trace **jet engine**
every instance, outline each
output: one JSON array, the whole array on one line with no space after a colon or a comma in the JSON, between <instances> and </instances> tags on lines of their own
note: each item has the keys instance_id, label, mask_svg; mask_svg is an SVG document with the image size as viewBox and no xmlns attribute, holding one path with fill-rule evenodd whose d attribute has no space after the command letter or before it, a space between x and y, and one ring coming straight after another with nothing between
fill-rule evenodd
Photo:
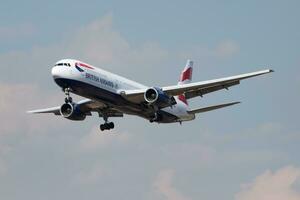
<instances>
[{"instance_id":1,"label":"jet engine","mask_svg":"<svg viewBox=\"0 0 300 200\"><path fill-rule=\"evenodd\" d=\"M147 89L145 93L144 94L144 98L147 103L151 105L155 105L159 107L157 108L163 108L171 106L176 104L176 99L175 101L174 97L170 97L162 91L162 89L154 87Z\"/></svg>"},{"instance_id":2,"label":"jet engine","mask_svg":"<svg viewBox=\"0 0 300 200\"><path fill-rule=\"evenodd\" d=\"M79 121L81 121L85 119L87 115L80 111L79 106L78 108L77 104L71 103L66 103L62 105L60 109L60 114L64 117L70 120Z\"/></svg>"}]
</instances>

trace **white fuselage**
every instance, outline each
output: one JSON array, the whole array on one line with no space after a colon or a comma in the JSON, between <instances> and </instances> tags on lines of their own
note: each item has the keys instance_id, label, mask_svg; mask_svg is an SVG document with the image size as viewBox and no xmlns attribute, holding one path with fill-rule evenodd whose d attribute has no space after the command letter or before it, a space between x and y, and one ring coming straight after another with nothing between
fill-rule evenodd
<instances>
[{"instance_id":1,"label":"white fuselage","mask_svg":"<svg viewBox=\"0 0 300 200\"><path fill-rule=\"evenodd\" d=\"M92 90L91 88L99 89L100 96L102 94L101 91L103 91L103 100L101 96L101 101L106 104L111 104L116 107L121 111L128 114L136 114L140 116L144 117L142 113L135 108L130 109L131 104L126 105L122 105L117 102L110 101L108 97L116 99L122 98L121 93L126 90L131 90L149 88L149 87L115 74L109 72L104 70L82 62L77 60L69 59L58 61L52 69L52 76L61 87L64 87L64 84L73 84L79 87L81 83L85 88L78 89L77 92L73 92L81 96L92 99L99 102L99 96L88 95L84 91ZM164 108L161 110L169 114L178 117L174 122L178 122L192 120L195 118L195 114L188 114L188 105L179 100L175 96L176 104L170 107Z\"/></svg>"}]
</instances>

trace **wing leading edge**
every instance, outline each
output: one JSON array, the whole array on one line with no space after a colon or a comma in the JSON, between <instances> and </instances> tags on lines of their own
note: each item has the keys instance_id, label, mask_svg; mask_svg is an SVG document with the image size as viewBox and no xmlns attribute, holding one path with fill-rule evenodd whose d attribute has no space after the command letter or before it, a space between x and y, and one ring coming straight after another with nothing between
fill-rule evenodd
<instances>
[{"instance_id":1,"label":"wing leading edge","mask_svg":"<svg viewBox=\"0 0 300 200\"><path fill-rule=\"evenodd\" d=\"M48 113L52 113L56 115L60 115L60 107L58 106L56 107L47 108L43 109L39 109L35 110L27 111L27 113L34 114Z\"/></svg>"},{"instance_id":2,"label":"wing leading edge","mask_svg":"<svg viewBox=\"0 0 300 200\"><path fill-rule=\"evenodd\" d=\"M87 115L91 115L91 112L97 112L99 113L99 117L103 117L104 115L108 117L123 117L123 113L119 111L112 108L107 107L107 105L103 104L104 103L94 101L89 99L85 99L80 101L75 105L79 107L80 111L86 114ZM46 109L39 109L26 112L29 113L34 114L47 113L52 113L56 115L61 115L60 110L60 106L56 106L58 107L44 108Z\"/></svg>"},{"instance_id":3,"label":"wing leading edge","mask_svg":"<svg viewBox=\"0 0 300 200\"><path fill-rule=\"evenodd\" d=\"M273 72L274 71L270 69L266 69L266 70L257 71L255 72L238 75L234 76L211 80L191 83L186 84L169 86L165 87L162 87L162 89L167 95L172 96L176 96L184 93L186 94L186 98L193 98L197 96L201 96L208 93L223 89L227 89L232 86L240 84L240 81L246 79L257 76ZM137 102L141 102L145 101L143 96L146 90L147 89L139 89L137 90L132 90L122 91L121 94L122 96L130 101Z\"/></svg>"}]
</instances>

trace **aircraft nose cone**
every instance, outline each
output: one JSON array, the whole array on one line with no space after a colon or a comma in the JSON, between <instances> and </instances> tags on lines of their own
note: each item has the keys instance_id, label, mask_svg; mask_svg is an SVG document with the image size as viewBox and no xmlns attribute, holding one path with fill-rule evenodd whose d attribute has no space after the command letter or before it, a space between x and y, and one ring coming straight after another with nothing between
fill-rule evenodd
<instances>
[{"instance_id":1,"label":"aircraft nose cone","mask_svg":"<svg viewBox=\"0 0 300 200\"><path fill-rule=\"evenodd\" d=\"M52 68L51 73L54 79L61 77L60 76L60 68L59 70L58 66L56 66Z\"/></svg>"}]
</instances>

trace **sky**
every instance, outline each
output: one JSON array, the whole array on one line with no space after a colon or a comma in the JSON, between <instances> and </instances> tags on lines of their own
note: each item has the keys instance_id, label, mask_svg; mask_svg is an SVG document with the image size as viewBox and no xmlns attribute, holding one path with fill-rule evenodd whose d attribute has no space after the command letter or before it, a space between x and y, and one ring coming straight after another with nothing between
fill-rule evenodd
<instances>
[{"instance_id":1,"label":"sky","mask_svg":"<svg viewBox=\"0 0 300 200\"><path fill-rule=\"evenodd\" d=\"M299 153L300 133L299 116L300 60L299 51L300 41L299 12L300 2L295 0L279 1L237 1L233 0L223 1L115 1L44 1L30 0L26 1L2 0L0 10L0 92L0 199L12 200L23 199L97 199L164 200L213 200L217 199L232 200L288 200L300 200L300 166ZM176 84L187 59L194 60L193 81L209 80L269 68L275 69L274 73L244 81L238 86L194 99L190 107L195 108L240 100L242 104L198 115L196 120L181 124L151 124L146 120L132 116L113 119L116 129L103 133L97 127L104 121L95 115L82 122L74 122L52 115L27 115L27 110L63 104L64 95L51 76L50 70L54 63L63 58L75 58L149 86L163 86Z\"/></svg>"}]
</instances>

